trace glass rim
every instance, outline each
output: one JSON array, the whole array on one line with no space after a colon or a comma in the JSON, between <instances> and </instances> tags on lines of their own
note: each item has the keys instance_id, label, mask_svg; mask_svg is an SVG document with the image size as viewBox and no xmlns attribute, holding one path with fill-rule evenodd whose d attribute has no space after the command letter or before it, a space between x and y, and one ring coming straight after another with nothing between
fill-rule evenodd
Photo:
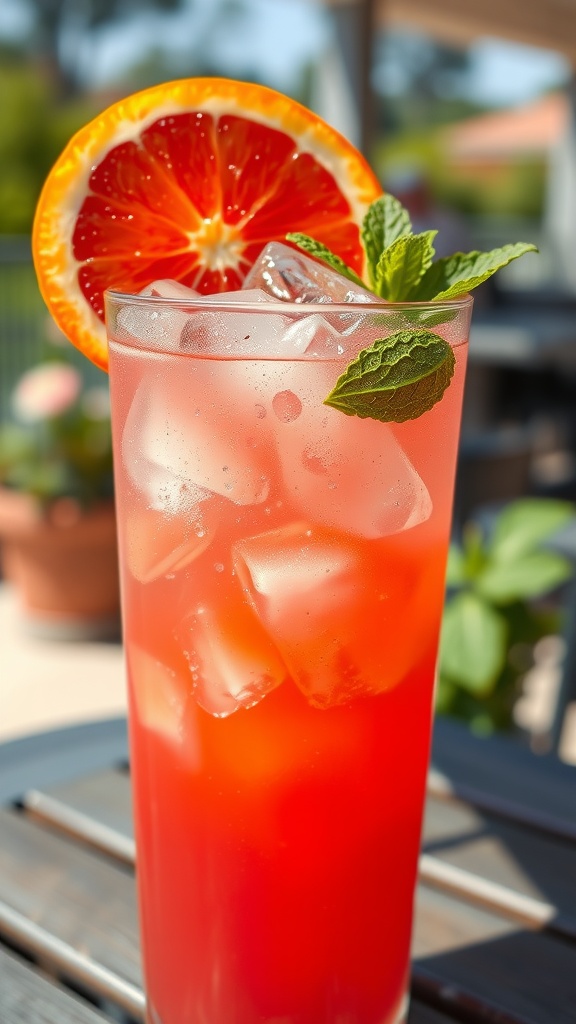
<instances>
[{"instance_id":1,"label":"glass rim","mask_svg":"<svg viewBox=\"0 0 576 1024\"><path fill-rule=\"evenodd\" d=\"M453 299L441 300L390 302L375 297L375 301L338 303L332 302L295 302L271 298L270 301L253 302L225 301L226 292L220 293L223 297L222 301L214 301L214 295L188 299L180 297L166 297L127 293L107 288L104 293L105 301L124 305L162 307L193 311L222 311L269 314L281 312L292 315L310 315L314 313L332 314L367 313L376 312L432 310L466 310L472 306L474 299L470 293Z\"/></svg>"}]
</instances>

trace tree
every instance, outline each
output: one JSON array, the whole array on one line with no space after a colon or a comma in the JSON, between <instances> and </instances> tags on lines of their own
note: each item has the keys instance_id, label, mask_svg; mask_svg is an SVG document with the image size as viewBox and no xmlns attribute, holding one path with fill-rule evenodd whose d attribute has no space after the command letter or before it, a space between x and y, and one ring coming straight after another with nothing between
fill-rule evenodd
<instances>
[{"instance_id":1,"label":"tree","mask_svg":"<svg viewBox=\"0 0 576 1024\"><path fill-rule=\"evenodd\" d=\"M48 170L69 138L81 125L95 116L101 104L91 97L76 98L55 107L50 94L37 68L4 51L0 53L0 94L3 98L0 126L0 233L14 234L27 233L30 229L36 201Z\"/></svg>"},{"instance_id":2,"label":"tree","mask_svg":"<svg viewBox=\"0 0 576 1024\"><path fill-rule=\"evenodd\" d=\"M58 98L68 98L81 92L83 81L83 52L82 42L93 32L112 22L137 18L147 11L173 12L181 9L185 0L78 0L72 4L67 0L25 0L32 12L34 27L28 47L39 62L50 79L54 93Z\"/></svg>"}]
</instances>

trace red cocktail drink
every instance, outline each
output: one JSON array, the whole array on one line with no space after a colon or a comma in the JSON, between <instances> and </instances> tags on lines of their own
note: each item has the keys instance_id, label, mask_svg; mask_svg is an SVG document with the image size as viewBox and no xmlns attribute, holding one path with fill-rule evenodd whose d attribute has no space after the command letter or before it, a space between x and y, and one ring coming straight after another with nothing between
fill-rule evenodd
<instances>
[{"instance_id":1,"label":"red cocktail drink","mask_svg":"<svg viewBox=\"0 0 576 1024\"><path fill-rule=\"evenodd\" d=\"M150 1024L395 1024L405 1020L413 903L429 747L435 666L441 614L471 299L431 306L240 304L109 295L108 313L117 493L123 580L124 627L130 682L130 728L144 957ZM323 401L355 355L399 326L421 321L434 308L436 333L452 346L455 372L441 399L419 417L395 424L346 415Z\"/></svg>"}]
</instances>

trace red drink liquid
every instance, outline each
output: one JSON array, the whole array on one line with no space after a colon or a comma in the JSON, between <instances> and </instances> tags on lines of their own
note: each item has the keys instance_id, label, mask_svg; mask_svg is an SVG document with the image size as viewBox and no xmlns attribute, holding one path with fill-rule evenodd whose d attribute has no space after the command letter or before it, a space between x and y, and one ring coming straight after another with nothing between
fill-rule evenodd
<instances>
[{"instance_id":1,"label":"red drink liquid","mask_svg":"<svg viewBox=\"0 0 576 1024\"><path fill-rule=\"evenodd\" d=\"M222 359L146 352L141 343L118 344L111 329L111 368L124 597L124 624L130 683L130 728L144 962L150 1024L395 1024L405 1019L412 913L429 745L435 664L440 621L465 358L466 308L450 335L455 341L456 373L442 400L418 420L392 425L345 416L321 403L350 357L317 362Z\"/></svg>"}]
</instances>

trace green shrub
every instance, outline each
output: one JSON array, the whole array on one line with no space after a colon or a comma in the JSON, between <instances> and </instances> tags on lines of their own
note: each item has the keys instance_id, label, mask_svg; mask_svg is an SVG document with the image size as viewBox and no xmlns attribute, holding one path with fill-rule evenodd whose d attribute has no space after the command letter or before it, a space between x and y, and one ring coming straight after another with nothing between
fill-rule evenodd
<instances>
[{"instance_id":1,"label":"green shrub","mask_svg":"<svg viewBox=\"0 0 576 1024\"><path fill-rule=\"evenodd\" d=\"M514 703L518 697L523 674L530 667L532 647L541 637L560 630L561 612L557 603L551 607L543 604L542 599L566 582L573 573L572 563L546 546L546 541L575 515L573 504L547 499L527 498L510 503L498 516L487 538L476 522L468 523L463 532L462 545L451 545L447 576L448 597L445 605L440 648L437 711L467 720L474 731L486 733L512 727Z\"/></svg>"}]
</instances>

